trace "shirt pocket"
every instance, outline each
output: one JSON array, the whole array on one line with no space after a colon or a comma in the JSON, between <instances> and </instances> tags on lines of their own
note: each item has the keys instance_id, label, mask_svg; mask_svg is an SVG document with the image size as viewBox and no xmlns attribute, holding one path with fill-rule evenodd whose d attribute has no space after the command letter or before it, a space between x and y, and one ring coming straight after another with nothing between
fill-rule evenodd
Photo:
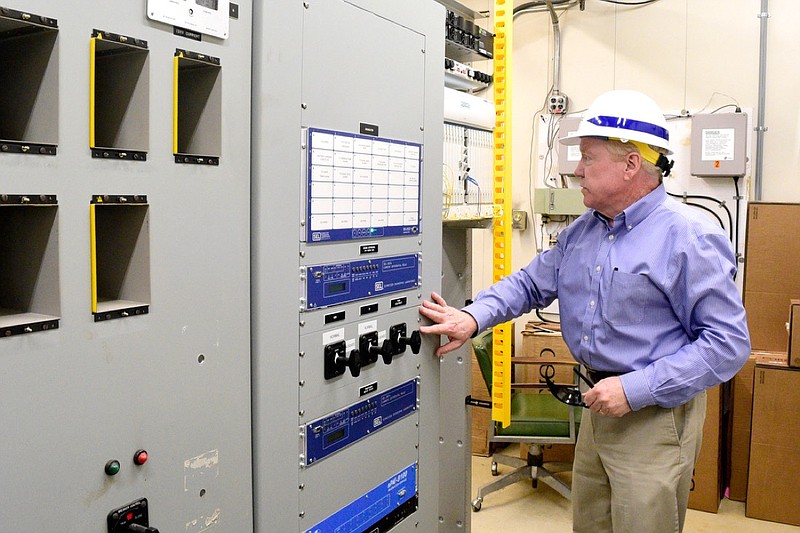
<instances>
[{"instance_id":1,"label":"shirt pocket","mask_svg":"<svg viewBox=\"0 0 800 533\"><path fill-rule=\"evenodd\" d=\"M603 320L613 326L624 326L641 324L645 319L645 313L652 310L653 305L662 300L663 296L651 282L647 276L640 274L632 274L614 270L612 276L608 294L603 303Z\"/></svg>"}]
</instances>

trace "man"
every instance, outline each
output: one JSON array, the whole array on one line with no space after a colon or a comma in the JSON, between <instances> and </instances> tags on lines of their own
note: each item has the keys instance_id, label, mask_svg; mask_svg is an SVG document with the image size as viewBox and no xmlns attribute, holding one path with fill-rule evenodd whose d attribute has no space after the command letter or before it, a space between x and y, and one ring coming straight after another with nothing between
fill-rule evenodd
<instances>
[{"instance_id":1,"label":"man","mask_svg":"<svg viewBox=\"0 0 800 533\"><path fill-rule=\"evenodd\" d=\"M575 532L676 532L683 528L693 469L699 451L705 414L706 389L732 378L749 356L750 346L745 314L733 277L736 270L735 256L723 231L700 212L667 197L661 176L671 169L668 131L662 112L650 98L635 91L613 91L600 96L588 110L574 135L560 139L563 144L579 144L582 157L576 169L587 211L559 235L557 246L538 255L529 265L479 293L473 303L460 310L451 307L436 293L419 310L435 324L419 328L422 333L444 335L450 339L436 353L440 356L459 347L478 332L558 300L564 339L577 361L583 364L596 385L582 395L590 414L582 417L573 469L573 527Z\"/></svg>"}]
</instances>

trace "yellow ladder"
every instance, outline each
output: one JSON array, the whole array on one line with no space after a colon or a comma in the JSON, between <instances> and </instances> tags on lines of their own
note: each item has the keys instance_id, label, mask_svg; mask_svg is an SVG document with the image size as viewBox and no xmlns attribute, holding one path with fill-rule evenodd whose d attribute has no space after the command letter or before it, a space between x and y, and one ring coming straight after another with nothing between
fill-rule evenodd
<instances>
[{"instance_id":1,"label":"yellow ladder","mask_svg":"<svg viewBox=\"0 0 800 533\"><path fill-rule=\"evenodd\" d=\"M493 282L499 281L511 272L512 200L511 145L511 79L513 0L495 0L494 76L494 95L496 118L494 141L493 199L496 210L493 229ZM512 346L512 323L508 322L493 328L493 356L492 419L500 422L504 428L510 424L512 370L511 366Z\"/></svg>"}]
</instances>

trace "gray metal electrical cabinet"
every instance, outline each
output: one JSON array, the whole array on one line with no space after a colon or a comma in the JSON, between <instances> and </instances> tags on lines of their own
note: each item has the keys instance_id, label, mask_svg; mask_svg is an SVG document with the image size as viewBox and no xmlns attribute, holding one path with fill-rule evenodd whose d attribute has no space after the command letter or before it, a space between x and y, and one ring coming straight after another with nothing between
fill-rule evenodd
<instances>
[{"instance_id":1,"label":"gray metal electrical cabinet","mask_svg":"<svg viewBox=\"0 0 800 533\"><path fill-rule=\"evenodd\" d=\"M373 0L335 0L300 2L284 0L254 6L254 55L252 235L254 496L256 531L435 531L438 527L439 363L433 354L437 340L418 336L420 299L439 288L441 272L441 201L443 8L431 0L388 2Z\"/></svg>"},{"instance_id":2,"label":"gray metal electrical cabinet","mask_svg":"<svg viewBox=\"0 0 800 533\"><path fill-rule=\"evenodd\" d=\"M41 0L0 1L0 358L0 481L0 529L5 531L98 533L126 531L132 523L166 532L252 532L250 313L250 206L251 1L241 0L232 19L228 0L196 2L191 16L202 14L226 27L224 37L206 35L205 30L151 20L162 7L150 1L56 2Z\"/></svg>"},{"instance_id":3,"label":"gray metal electrical cabinet","mask_svg":"<svg viewBox=\"0 0 800 533\"><path fill-rule=\"evenodd\" d=\"M692 175L709 178L742 176L746 173L747 157L746 152L748 131L747 126L748 118L747 114L740 112L734 113L720 113L698 114L692 116L691 149L690 171Z\"/></svg>"}]
</instances>

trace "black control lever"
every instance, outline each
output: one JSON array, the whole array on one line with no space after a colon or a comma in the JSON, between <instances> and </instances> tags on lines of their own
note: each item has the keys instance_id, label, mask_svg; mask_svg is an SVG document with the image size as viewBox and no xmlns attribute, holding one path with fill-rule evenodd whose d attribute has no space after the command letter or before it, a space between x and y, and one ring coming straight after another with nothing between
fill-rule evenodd
<instances>
[{"instance_id":1,"label":"black control lever","mask_svg":"<svg viewBox=\"0 0 800 533\"><path fill-rule=\"evenodd\" d=\"M404 337L400 336L394 341L402 347L410 346L411 349L414 354L418 354L420 350L421 346L421 336L418 330L414 330L409 337Z\"/></svg>"},{"instance_id":2,"label":"black control lever","mask_svg":"<svg viewBox=\"0 0 800 533\"><path fill-rule=\"evenodd\" d=\"M360 371L362 364L360 353L359 349L353 349L350 353L347 359L347 365L353 378L360 376Z\"/></svg>"},{"instance_id":3,"label":"black control lever","mask_svg":"<svg viewBox=\"0 0 800 533\"><path fill-rule=\"evenodd\" d=\"M387 338L383 342L380 348L376 346L370 346L370 354L380 354L385 364L391 364L393 356L395 352L395 345L392 340Z\"/></svg>"},{"instance_id":4,"label":"black control lever","mask_svg":"<svg viewBox=\"0 0 800 533\"><path fill-rule=\"evenodd\" d=\"M153 527L138 525L140 524L129 524L127 527L128 531L132 533L160 533L158 529Z\"/></svg>"}]
</instances>

